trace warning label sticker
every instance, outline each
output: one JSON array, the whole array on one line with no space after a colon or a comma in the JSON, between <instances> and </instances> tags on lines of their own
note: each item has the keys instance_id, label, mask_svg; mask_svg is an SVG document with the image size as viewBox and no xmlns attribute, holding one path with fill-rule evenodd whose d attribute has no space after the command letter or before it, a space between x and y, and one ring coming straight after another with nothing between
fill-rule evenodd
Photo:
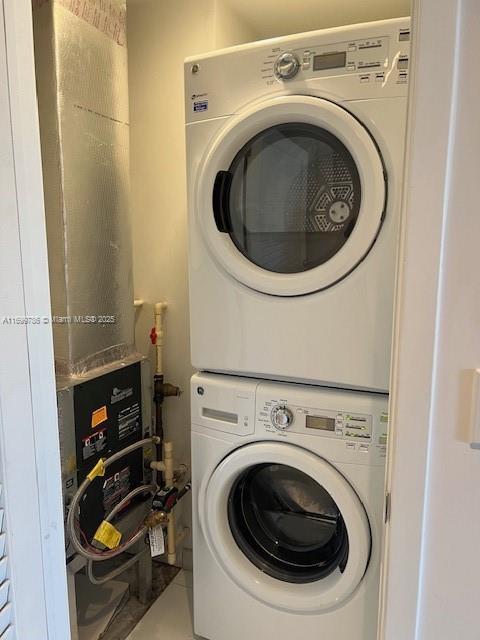
<instances>
[{"instance_id":1,"label":"warning label sticker","mask_svg":"<svg viewBox=\"0 0 480 640\"><path fill-rule=\"evenodd\" d=\"M124 469L105 479L103 486L103 507L105 512L109 511L127 495L130 489L130 467L126 466Z\"/></svg>"},{"instance_id":2,"label":"warning label sticker","mask_svg":"<svg viewBox=\"0 0 480 640\"><path fill-rule=\"evenodd\" d=\"M118 415L118 435L120 441L127 438L138 432L141 428L141 423L140 406L138 402L136 402L122 410Z\"/></svg>"},{"instance_id":3,"label":"warning label sticker","mask_svg":"<svg viewBox=\"0 0 480 640\"><path fill-rule=\"evenodd\" d=\"M83 453L83 459L84 461L100 453L105 449L107 445L106 428L105 428L83 439L83 445L82 449Z\"/></svg>"},{"instance_id":4,"label":"warning label sticker","mask_svg":"<svg viewBox=\"0 0 480 640\"><path fill-rule=\"evenodd\" d=\"M92 429L96 427L107 420L108 418L107 412L107 408L108 407L104 406L92 412L91 423L91 427Z\"/></svg>"}]
</instances>

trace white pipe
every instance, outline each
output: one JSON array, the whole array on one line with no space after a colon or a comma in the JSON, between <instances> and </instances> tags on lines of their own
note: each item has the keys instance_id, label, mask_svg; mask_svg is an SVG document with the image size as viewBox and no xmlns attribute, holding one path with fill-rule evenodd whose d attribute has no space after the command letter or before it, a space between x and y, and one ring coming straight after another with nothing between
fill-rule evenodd
<instances>
[{"instance_id":1,"label":"white pipe","mask_svg":"<svg viewBox=\"0 0 480 640\"><path fill-rule=\"evenodd\" d=\"M172 486L174 478L174 470L173 447L173 443L169 441L165 441L163 444L163 463L165 468L164 472L164 476L165 482L167 486Z\"/></svg>"},{"instance_id":2,"label":"white pipe","mask_svg":"<svg viewBox=\"0 0 480 640\"><path fill-rule=\"evenodd\" d=\"M176 561L176 543L175 524L175 520L174 509L169 514L167 526L167 561L169 565L175 565Z\"/></svg>"},{"instance_id":3,"label":"white pipe","mask_svg":"<svg viewBox=\"0 0 480 640\"><path fill-rule=\"evenodd\" d=\"M152 470L164 472L166 468L165 465L166 464L162 461L153 461L150 463L150 467Z\"/></svg>"},{"instance_id":4,"label":"white pipe","mask_svg":"<svg viewBox=\"0 0 480 640\"><path fill-rule=\"evenodd\" d=\"M167 531L167 561L169 565L174 565L176 561L176 545L175 520L174 509L168 514ZM174 474L173 443L166 441L163 445L163 462L165 466L164 476L165 484L170 487L173 486Z\"/></svg>"},{"instance_id":5,"label":"white pipe","mask_svg":"<svg viewBox=\"0 0 480 640\"><path fill-rule=\"evenodd\" d=\"M134 306L135 308L139 308L143 306L144 304L144 300L142 299L135 299L134 302Z\"/></svg>"},{"instance_id":6,"label":"white pipe","mask_svg":"<svg viewBox=\"0 0 480 640\"><path fill-rule=\"evenodd\" d=\"M163 322L164 313L167 307L167 303L163 302L161 303L156 303L154 308L155 310L155 322L156 342L155 346L156 358L156 375L163 375L163 358L162 356L164 335Z\"/></svg>"}]
</instances>

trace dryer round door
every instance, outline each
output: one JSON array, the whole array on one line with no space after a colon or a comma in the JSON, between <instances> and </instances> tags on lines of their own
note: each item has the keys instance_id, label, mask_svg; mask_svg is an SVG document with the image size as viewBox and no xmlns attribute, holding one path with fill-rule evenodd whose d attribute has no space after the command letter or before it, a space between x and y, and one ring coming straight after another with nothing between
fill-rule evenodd
<instances>
[{"instance_id":1,"label":"dryer round door","mask_svg":"<svg viewBox=\"0 0 480 640\"><path fill-rule=\"evenodd\" d=\"M224 270L244 285L263 293L281 296L303 295L330 287L350 273L365 257L373 245L381 226L386 200L386 178L379 151L367 129L345 109L327 100L310 96L282 96L260 103L232 118L207 152L198 175L195 206L198 223L211 254Z\"/></svg>"},{"instance_id":2,"label":"dryer round door","mask_svg":"<svg viewBox=\"0 0 480 640\"><path fill-rule=\"evenodd\" d=\"M199 503L199 514L202 528L211 552L228 576L246 592L268 605L292 612L318 612L334 608L348 598L360 584L367 568L371 549L371 535L367 515L355 491L343 476L330 464L314 454L296 446L284 443L261 442L247 445L234 451L221 462L201 488Z\"/></svg>"}]
</instances>

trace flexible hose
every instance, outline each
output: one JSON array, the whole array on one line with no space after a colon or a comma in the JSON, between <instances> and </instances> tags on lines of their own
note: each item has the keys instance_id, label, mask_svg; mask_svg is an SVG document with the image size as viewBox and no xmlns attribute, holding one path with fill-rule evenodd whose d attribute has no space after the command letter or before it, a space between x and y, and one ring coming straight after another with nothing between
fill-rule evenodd
<instances>
[{"instance_id":1,"label":"flexible hose","mask_svg":"<svg viewBox=\"0 0 480 640\"><path fill-rule=\"evenodd\" d=\"M93 568L93 561L88 559L87 566L87 574L89 579L92 583L97 585L101 585L109 581L114 579L131 567L135 565L143 554L148 552L148 550L142 550L124 563L119 567L108 573L100 577L95 576Z\"/></svg>"},{"instance_id":2,"label":"flexible hose","mask_svg":"<svg viewBox=\"0 0 480 640\"><path fill-rule=\"evenodd\" d=\"M135 544L146 534L147 530L144 526L130 539L125 543L112 550L95 552L87 550L82 544L78 537L75 525L75 516L78 509L80 500L92 482L94 478L86 477L75 494L70 505L67 520L67 532L75 551L85 558L94 562L106 560L116 557L130 548ZM105 469L126 455L138 449L158 442L158 438L154 436L135 443L116 453L104 461L103 468ZM154 493L157 488L153 485L143 485L133 490L117 505L112 510L104 519L110 521L123 507L127 503L134 497L142 493L147 492Z\"/></svg>"}]
</instances>

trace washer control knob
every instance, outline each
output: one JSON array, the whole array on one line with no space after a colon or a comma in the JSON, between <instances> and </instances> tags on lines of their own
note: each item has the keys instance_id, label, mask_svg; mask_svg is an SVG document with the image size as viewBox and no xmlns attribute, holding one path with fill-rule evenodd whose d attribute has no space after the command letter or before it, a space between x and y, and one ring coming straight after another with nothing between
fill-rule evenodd
<instances>
[{"instance_id":1,"label":"washer control knob","mask_svg":"<svg viewBox=\"0 0 480 640\"><path fill-rule=\"evenodd\" d=\"M278 429L283 430L287 429L292 423L294 418L292 412L289 408L284 405L278 405L273 409L271 418L273 423L274 427Z\"/></svg>"},{"instance_id":2,"label":"washer control knob","mask_svg":"<svg viewBox=\"0 0 480 640\"><path fill-rule=\"evenodd\" d=\"M298 73L300 66L299 60L297 58L293 53L289 52L284 52L279 56L275 62L274 69L275 74L278 79L287 80L292 78Z\"/></svg>"}]
</instances>

